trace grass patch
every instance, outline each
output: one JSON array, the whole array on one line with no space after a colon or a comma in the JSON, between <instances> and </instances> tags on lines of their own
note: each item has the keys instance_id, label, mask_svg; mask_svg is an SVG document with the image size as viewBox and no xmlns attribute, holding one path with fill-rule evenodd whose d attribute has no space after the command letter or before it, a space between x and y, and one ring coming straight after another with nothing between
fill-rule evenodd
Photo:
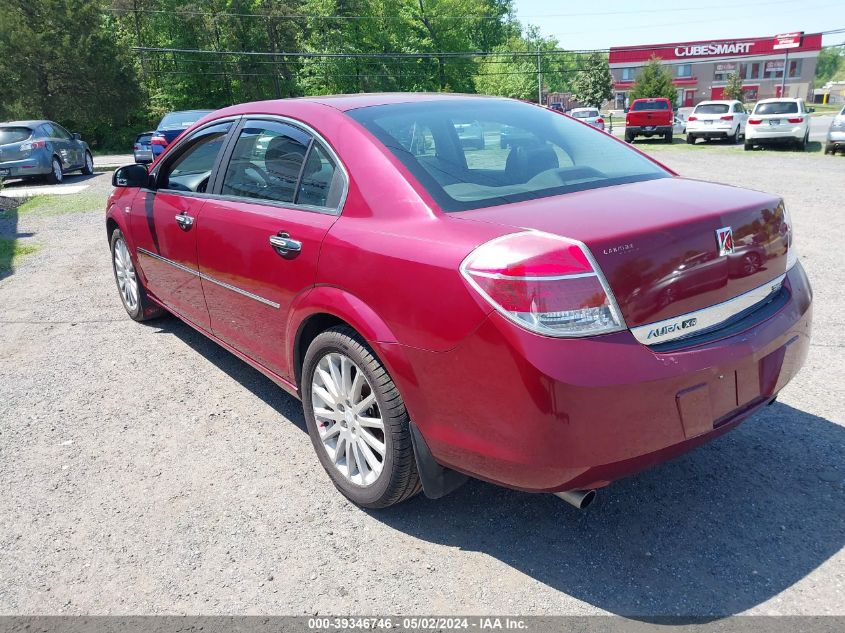
<instances>
[{"instance_id":1,"label":"grass patch","mask_svg":"<svg viewBox=\"0 0 845 633\"><path fill-rule=\"evenodd\" d=\"M16 259L33 253L37 251L39 247L33 244L21 244L17 239L0 238L0 272L8 272L12 269Z\"/></svg>"},{"instance_id":2,"label":"grass patch","mask_svg":"<svg viewBox=\"0 0 845 633\"><path fill-rule=\"evenodd\" d=\"M48 215L59 215L63 214L85 212L104 209L108 194L80 193L81 194L57 195L40 195L27 199L17 210L19 215L31 214Z\"/></svg>"},{"instance_id":3,"label":"grass patch","mask_svg":"<svg viewBox=\"0 0 845 633\"><path fill-rule=\"evenodd\" d=\"M815 111L809 116L819 116L837 114L842 110L843 104L839 103L837 104L808 104L808 107L812 107Z\"/></svg>"}]
</instances>

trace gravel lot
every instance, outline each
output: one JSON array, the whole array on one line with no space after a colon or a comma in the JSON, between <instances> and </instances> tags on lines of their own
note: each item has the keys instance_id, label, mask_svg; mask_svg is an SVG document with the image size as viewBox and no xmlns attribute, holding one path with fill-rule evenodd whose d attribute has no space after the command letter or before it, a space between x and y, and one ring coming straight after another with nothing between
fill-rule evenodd
<instances>
[{"instance_id":1,"label":"gravel lot","mask_svg":"<svg viewBox=\"0 0 845 633\"><path fill-rule=\"evenodd\" d=\"M589 614L607 612L642 618L676 614L845 614L845 366L844 333L845 159L777 151L748 153L700 148L659 148L658 158L682 174L783 194L796 224L798 249L816 290L814 343L805 370L782 392L780 401L726 436L675 461L608 487L588 511L580 513L551 495L526 495L474 481L436 503L420 497L388 511L365 512L349 504L334 490L312 451L299 404L262 376L174 318L139 326L124 315L112 278L101 207L71 214L7 212L0 216L0 236L16 232L24 242L41 246L0 283L0 614L235 614L385 614L440 613ZM109 192L109 174L95 176L87 192Z\"/></svg>"}]
</instances>

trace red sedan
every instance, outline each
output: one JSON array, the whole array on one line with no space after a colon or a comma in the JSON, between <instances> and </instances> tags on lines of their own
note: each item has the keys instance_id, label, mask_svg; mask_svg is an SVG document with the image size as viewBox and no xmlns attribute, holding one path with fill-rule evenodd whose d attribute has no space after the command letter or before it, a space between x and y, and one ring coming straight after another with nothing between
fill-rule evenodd
<instances>
[{"instance_id":1,"label":"red sedan","mask_svg":"<svg viewBox=\"0 0 845 633\"><path fill-rule=\"evenodd\" d=\"M793 249L790 219L778 196L679 177L642 153L578 121L519 101L468 96L399 94L324 97L243 104L211 113L189 129L150 167L131 165L117 170L106 216L115 277L125 309L135 321L171 312L268 376L303 402L307 426L319 459L339 490L362 507L386 507L424 491L430 498L445 495L470 476L527 491L553 492L581 507L592 501L595 488L680 454L729 430L773 400L807 357L811 324L811 288ZM485 141L467 145L458 134L471 120Z\"/></svg>"}]
</instances>

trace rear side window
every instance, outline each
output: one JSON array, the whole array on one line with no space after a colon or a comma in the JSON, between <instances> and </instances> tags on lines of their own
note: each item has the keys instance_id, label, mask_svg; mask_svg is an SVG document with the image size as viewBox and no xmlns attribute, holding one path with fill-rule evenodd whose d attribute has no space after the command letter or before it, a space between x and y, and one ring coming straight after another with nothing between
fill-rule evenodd
<instances>
[{"instance_id":1,"label":"rear side window","mask_svg":"<svg viewBox=\"0 0 845 633\"><path fill-rule=\"evenodd\" d=\"M186 129L212 111L208 111L189 111L169 113L163 117L157 128L159 130Z\"/></svg>"},{"instance_id":2,"label":"rear side window","mask_svg":"<svg viewBox=\"0 0 845 633\"><path fill-rule=\"evenodd\" d=\"M754 113L759 115L782 114L789 114L798 113L798 106L797 102L771 102L767 103L759 103L756 107Z\"/></svg>"},{"instance_id":3,"label":"rear side window","mask_svg":"<svg viewBox=\"0 0 845 633\"><path fill-rule=\"evenodd\" d=\"M729 104L701 104L696 107L694 111L695 114L724 114L729 112Z\"/></svg>"},{"instance_id":4,"label":"rear side window","mask_svg":"<svg viewBox=\"0 0 845 633\"><path fill-rule=\"evenodd\" d=\"M444 211L461 211L625 183L667 177L666 171L620 142L590 127L546 109L516 101L478 98L381 105L350 110L346 113L364 126L402 162ZM466 126L468 115L472 115L473 127Z\"/></svg>"},{"instance_id":5,"label":"rear side window","mask_svg":"<svg viewBox=\"0 0 845 633\"><path fill-rule=\"evenodd\" d=\"M32 134L32 129L27 127L9 126L11 127L0 127L0 144L6 144L20 142L29 139Z\"/></svg>"},{"instance_id":6,"label":"rear side window","mask_svg":"<svg viewBox=\"0 0 845 633\"><path fill-rule=\"evenodd\" d=\"M151 138L151 134L140 134L136 139L136 143L141 144L150 144Z\"/></svg>"},{"instance_id":7,"label":"rear side window","mask_svg":"<svg viewBox=\"0 0 845 633\"><path fill-rule=\"evenodd\" d=\"M195 133L178 149L174 158L168 160L159 173L159 188L187 192L206 192L212 169L219 153L222 148L225 136L231 126L230 121L199 130Z\"/></svg>"},{"instance_id":8,"label":"rear side window","mask_svg":"<svg viewBox=\"0 0 845 633\"><path fill-rule=\"evenodd\" d=\"M631 108L632 111L659 110L668 110L669 108L668 102L664 101L636 101Z\"/></svg>"}]
</instances>

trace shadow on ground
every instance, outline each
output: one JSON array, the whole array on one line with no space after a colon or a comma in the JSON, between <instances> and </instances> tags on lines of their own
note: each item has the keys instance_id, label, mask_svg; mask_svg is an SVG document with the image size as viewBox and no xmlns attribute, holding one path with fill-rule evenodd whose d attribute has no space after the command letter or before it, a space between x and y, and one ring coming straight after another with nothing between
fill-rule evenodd
<instances>
[{"instance_id":1,"label":"shadow on ground","mask_svg":"<svg viewBox=\"0 0 845 633\"><path fill-rule=\"evenodd\" d=\"M18 229L18 213L17 208L23 200L11 198L0 197L0 280L12 275L14 271L13 263L20 238L32 237L33 233L20 233Z\"/></svg>"},{"instance_id":2,"label":"shadow on ground","mask_svg":"<svg viewBox=\"0 0 845 633\"><path fill-rule=\"evenodd\" d=\"M394 508L370 513L374 518L399 531L433 543L486 554L555 589L612 613L649 621L660 616L694 616L716 618L736 614L766 602L805 577L845 546L845 470L842 466L845 430L836 423L777 402L723 437L672 462L615 483L601 491L594 506L581 513L552 495L520 493L474 480L438 502L419 496ZM175 335L305 431L300 403L255 370L175 318L152 322L162 333Z\"/></svg>"}]
</instances>

